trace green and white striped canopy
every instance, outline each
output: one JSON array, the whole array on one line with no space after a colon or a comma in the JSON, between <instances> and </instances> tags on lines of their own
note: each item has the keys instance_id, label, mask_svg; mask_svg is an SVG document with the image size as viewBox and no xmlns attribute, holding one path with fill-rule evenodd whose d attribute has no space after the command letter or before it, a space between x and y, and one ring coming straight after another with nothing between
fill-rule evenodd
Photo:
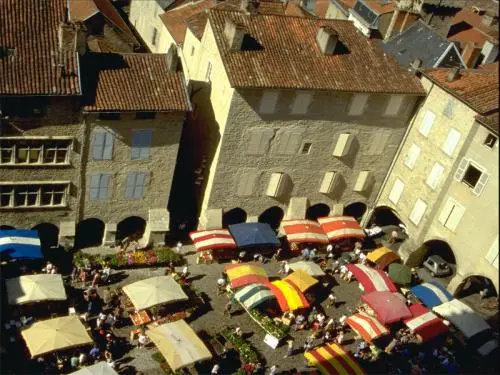
<instances>
[{"instance_id":1,"label":"green and white striped canopy","mask_svg":"<svg viewBox=\"0 0 500 375\"><path fill-rule=\"evenodd\" d=\"M250 284L237 291L235 294L235 298L244 305L246 309L250 310L254 308L260 304L268 300L276 298L269 288L262 284Z\"/></svg>"}]
</instances>

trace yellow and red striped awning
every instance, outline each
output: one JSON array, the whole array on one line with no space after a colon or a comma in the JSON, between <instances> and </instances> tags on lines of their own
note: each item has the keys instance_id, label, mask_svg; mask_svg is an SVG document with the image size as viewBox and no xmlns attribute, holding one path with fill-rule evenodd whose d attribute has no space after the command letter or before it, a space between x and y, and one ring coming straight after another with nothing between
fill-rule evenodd
<instances>
[{"instance_id":1,"label":"yellow and red striped awning","mask_svg":"<svg viewBox=\"0 0 500 375\"><path fill-rule=\"evenodd\" d=\"M360 225L355 218L348 216L340 216L338 217L322 217L317 219L321 227L328 237L328 239L332 241L350 238L364 238L366 235Z\"/></svg>"},{"instance_id":2,"label":"yellow and red striped awning","mask_svg":"<svg viewBox=\"0 0 500 375\"><path fill-rule=\"evenodd\" d=\"M271 290L276 297L280 307L283 312L289 311L293 311L298 309L305 308L309 307L309 303L303 294L291 284L283 280L277 280L267 285Z\"/></svg>"},{"instance_id":3,"label":"yellow and red striped awning","mask_svg":"<svg viewBox=\"0 0 500 375\"><path fill-rule=\"evenodd\" d=\"M261 267L257 265L248 263L244 264L234 264L226 266L225 270L228 276L231 286L233 289L245 286L253 283L260 284L265 284L269 282L268 277L266 271Z\"/></svg>"},{"instance_id":4,"label":"yellow and red striped awning","mask_svg":"<svg viewBox=\"0 0 500 375\"><path fill-rule=\"evenodd\" d=\"M342 375L354 374L358 375L365 374L363 370L355 360L344 348L339 345L333 343L328 345L317 348L305 353L304 356L311 365L317 368L324 375L333 375L337 374Z\"/></svg>"},{"instance_id":5,"label":"yellow and red striped awning","mask_svg":"<svg viewBox=\"0 0 500 375\"><path fill-rule=\"evenodd\" d=\"M284 220L281 224L282 230L286 235L289 242L300 243L313 243L328 244L329 241L327 236L321 227L318 223L310 220Z\"/></svg>"}]
</instances>

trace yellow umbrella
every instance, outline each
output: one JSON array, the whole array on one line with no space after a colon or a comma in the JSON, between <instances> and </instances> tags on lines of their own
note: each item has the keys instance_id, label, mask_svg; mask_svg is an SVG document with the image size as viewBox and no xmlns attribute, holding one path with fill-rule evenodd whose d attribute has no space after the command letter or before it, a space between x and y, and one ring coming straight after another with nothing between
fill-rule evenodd
<instances>
[{"instance_id":1,"label":"yellow umbrella","mask_svg":"<svg viewBox=\"0 0 500 375\"><path fill-rule=\"evenodd\" d=\"M90 344L93 342L86 329L77 316L65 316L35 323L28 328L24 329L21 333L32 356L32 357L59 350Z\"/></svg>"},{"instance_id":2,"label":"yellow umbrella","mask_svg":"<svg viewBox=\"0 0 500 375\"><path fill-rule=\"evenodd\" d=\"M304 271L300 269L294 272L282 280L289 282L302 292L304 292L311 287L317 283L318 283L318 280L314 278Z\"/></svg>"},{"instance_id":3,"label":"yellow umbrella","mask_svg":"<svg viewBox=\"0 0 500 375\"><path fill-rule=\"evenodd\" d=\"M368 253L367 258L370 261L376 264L378 268L383 269L387 267L390 264L396 261L400 260L400 257L393 251L385 247L381 247L372 251L372 252Z\"/></svg>"}]
</instances>

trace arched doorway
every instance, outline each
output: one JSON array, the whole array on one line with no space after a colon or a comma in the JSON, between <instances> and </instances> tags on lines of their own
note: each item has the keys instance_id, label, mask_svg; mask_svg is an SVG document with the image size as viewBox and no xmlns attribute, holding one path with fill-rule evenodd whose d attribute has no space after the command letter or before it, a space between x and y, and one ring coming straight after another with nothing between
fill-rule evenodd
<instances>
[{"instance_id":1,"label":"arched doorway","mask_svg":"<svg viewBox=\"0 0 500 375\"><path fill-rule=\"evenodd\" d=\"M456 261L455 256L450 246L445 241L437 240L431 240L424 243L425 247L427 248L427 252L426 257L433 255L437 255L444 259L447 263L451 264L456 265Z\"/></svg>"},{"instance_id":2,"label":"arched doorway","mask_svg":"<svg viewBox=\"0 0 500 375\"><path fill-rule=\"evenodd\" d=\"M130 216L121 221L117 225L116 240L120 241L127 237L131 236L135 239L139 239L143 236L145 229L146 225L146 221L142 218L137 216Z\"/></svg>"},{"instance_id":3,"label":"arched doorway","mask_svg":"<svg viewBox=\"0 0 500 375\"><path fill-rule=\"evenodd\" d=\"M488 291L485 297L497 297L498 293L492 281L488 278L483 276L477 275L473 275L464 279L464 280L457 288L454 294L455 298L465 298L477 294L481 291L486 289Z\"/></svg>"},{"instance_id":4,"label":"arched doorway","mask_svg":"<svg viewBox=\"0 0 500 375\"><path fill-rule=\"evenodd\" d=\"M224 228L226 228L230 225L235 224L242 223L246 222L247 216L247 212L242 209L238 207L230 210L226 212L224 212L222 219L222 223Z\"/></svg>"},{"instance_id":5,"label":"arched doorway","mask_svg":"<svg viewBox=\"0 0 500 375\"><path fill-rule=\"evenodd\" d=\"M306 219L312 220L316 221L318 217L324 217L329 215L330 211L330 207L327 205L323 203L319 203L309 207L306 212Z\"/></svg>"},{"instance_id":6,"label":"arched doorway","mask_svg":"<svg viewBox=\"0 0 500 375\"><path fill-rule=\"evenodd\" d=\"M59 229L56 225L49 223L40 223L32 228L33 230L37 230L38 232L42 249L47 249L58 246Z\"/></svg>"},{"instance_id":7,"label":"arched doorway","mask_svg":"<svg viewBox=\"0 0 500 375\"><path fill-rule=\"evenodd\" d=\"M0 225L0 230L12 230L16 229L15 227L7 225Z\"/></svg>"},{"instance_id":8,"label":"arched doorway","mask_svg":"<svg viewBox=\"0 0 500 375\"><path fill-rule=\"evenodd\" d=\"M262 213L258 218L258 222L265 223L267 223L275 230L279 228L281 221L282 220L284 216L284 212L281 208L277 206L274 206L269 208L262 212Z\"/></svg>"},{"instance_id":9,"label":"arched doorway","mask_svg":"<svg viewBox=\"0 0 500 375\"><path fill-rule=\"evenodd\" d=\"M343 211L343 215L346 216L350 216L354 217L357 221L360 221L365 213L367 209L367 205L365 203L359 202L355 202L346 206Z\"/></svg>"},{"instance_id":10,"label":"arched doorway","mask_svg":"<svg viewBox=\"0 0 500 375\"><path fill-rule=\"evenodd\" d=\"M89 218L81 221L77 224L76 228L75 249L81 249L96 246L100 246L102 243L104 233L105 225L103 221L99 219L95 218Z\"/></svg>"},{"instance_id":11,"label":"arched doorway","mask_svg":"<svg viewBox=\"0 0 500 375\"><path fill-rule=\"evenodd\" d=\"M385 206L380 206L375 208L369 221L368 227L374 224L378 226L389 226L393 225L395 226L399 226L399 224L404 224L397 214L392 208Z\"/></svg>"}]
</instances>

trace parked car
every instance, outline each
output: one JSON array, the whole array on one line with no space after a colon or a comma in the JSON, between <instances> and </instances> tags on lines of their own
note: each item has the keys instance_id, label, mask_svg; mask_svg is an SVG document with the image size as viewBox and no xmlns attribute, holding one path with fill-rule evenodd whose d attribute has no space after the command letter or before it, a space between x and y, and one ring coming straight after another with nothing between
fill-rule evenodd
<instances>
[{"instance_id":1,"label":"parked car","mask_svg":"<svg viewBox=\"0 0 500 375\"><path fill-rule=\"evenodd\" d=\"M423 262L423 267L430 271L432 277L438 277L447 276L451 274L453 270L451 268L444 259L437 255L431 255Z\"/></svg>"}]
</instances>

